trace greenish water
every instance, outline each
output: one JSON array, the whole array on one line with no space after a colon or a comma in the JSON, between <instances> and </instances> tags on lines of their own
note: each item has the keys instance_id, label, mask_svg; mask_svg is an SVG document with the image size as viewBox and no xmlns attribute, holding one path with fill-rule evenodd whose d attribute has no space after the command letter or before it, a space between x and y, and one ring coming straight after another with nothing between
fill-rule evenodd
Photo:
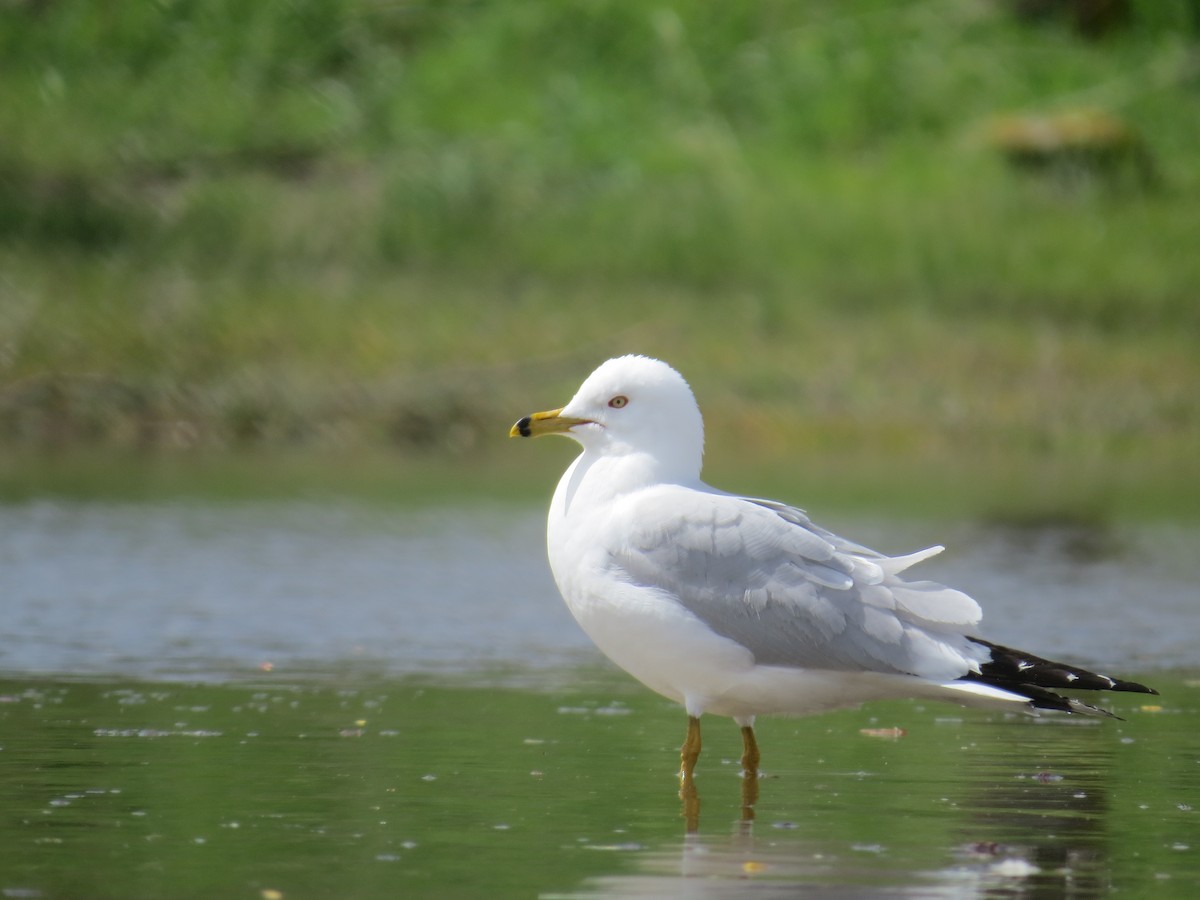
<instances>
[{"instance_id":1,"label":"greenish water","mask_svg":"<svg viewBox=\"0 0 1200 900\"><path fill-rule=\"evenodd\" d=\"M1200 889L1200 675L1196 665L1198 533L1189 525L1030 527L880 520L826 523L884 551L903 552L943 541L949 549L922 574L970 590L985 606L984 636L1148 682L1163 694L1103 698L1126 721L990 715L949 706L893 703L803 720L763 720L758 728L765 774L751 822L744 809L739 734L728 720L705 719L698 828L687 834L675 774L685 724L682 712L603 664L558 599L544 561L541 512L500 506L405 508L330 502L132 503L38 501L0 506L0 898L202 898L698 896L1189 897Z\"/></svg>"},{"instance_id":2,"label":"greenish water","mask_svg":"<svg viewBox=\"0 0 1200 900\"><path fill-rule=\"evenodd\" d=\"M580 673L544 672L524 688L510 682L439 684L424 679L301 681L264 675L252 682L213 684L11 678L0 683L0 897L89 897L680 896L870 896L884 888L915 896L1193 896L1200 887L1200 682L1177 673L1146 676L1164 692L1159 705L1121 697L1115 707L1128 721L988 716L947 706L894 703L804 720L766 720L759 725L765 772L753 822L742 821L738 731L727 720L706 720L706 748L698 771L701 811L698 833L686 836L674 774L684 722L680 712L605 669ZM894 738L870 736L860 729L904 729Z\"/></svg>"}]
</instances>

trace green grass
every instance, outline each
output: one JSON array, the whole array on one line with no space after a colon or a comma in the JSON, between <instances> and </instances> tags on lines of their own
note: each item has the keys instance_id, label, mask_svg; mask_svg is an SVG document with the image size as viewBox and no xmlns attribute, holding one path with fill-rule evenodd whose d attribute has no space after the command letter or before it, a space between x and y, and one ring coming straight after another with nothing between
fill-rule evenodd
<instances>
[{"instance_id":1,"label":"green grass","mask_svg":"<svg viewBox=\"0 0 1200 900\"><path fill-rule=\"evenodd\" d=\"M1200 253L1200 73L1194 3L1138 0L1130 26L1095 42L1056 24L1019 24L1000 4L961 0L804 4L575 0L559 3L192 2L107 6L62 0L0 9L0 454L6 495L79 482L80 458L98 454L198 473L223 456L307 458L315 480L343 484L338 465L365 471L465 470L534 472L546 458L497 439L520 413L559 403L604 356L635 350L667 357L693 381L708 415L714 468L848 502L931 500L961 508L1200 510ZM979 137L995 113L1104 108L1139 132L1160 177L1146 186L1120 171L1025 173L1011 170Z\"/></svg>"}]
</instances>

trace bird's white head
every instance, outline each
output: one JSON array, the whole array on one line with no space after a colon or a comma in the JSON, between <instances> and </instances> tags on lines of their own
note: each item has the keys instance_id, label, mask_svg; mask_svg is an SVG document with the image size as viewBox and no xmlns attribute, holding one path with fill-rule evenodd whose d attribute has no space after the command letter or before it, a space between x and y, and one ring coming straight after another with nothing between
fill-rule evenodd
<instances>
[{"instance_id":1,"label":"bird's white head","mask_svg":"<svg viewBox=\"0 0 1200 900\"><path fill-rule=\"evenodd\" d=\"M690 387L680 374L664 362L643 356L629 355L607 360L587 378L570 401L561 409L522 418L510 431L511 436L533 436L550 433L562 433L576 440L588 451L604 456L644 454L652 458L663 477L683 480L698 479L703 453L703 426L702 417Z\"/></svg>"}]
</instances>

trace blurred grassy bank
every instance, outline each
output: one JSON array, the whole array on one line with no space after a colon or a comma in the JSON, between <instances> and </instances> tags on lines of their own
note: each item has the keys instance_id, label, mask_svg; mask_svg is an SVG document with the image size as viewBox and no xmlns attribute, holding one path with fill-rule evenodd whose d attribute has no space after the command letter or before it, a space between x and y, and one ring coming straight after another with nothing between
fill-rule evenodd
<instances>
[{"instance_id":1,"label":"blurred grassy bank","mask_svg":"<svg viewBox=\"0 0 1200 900\"><path fill-rule=\"evenodd\" d=\"M524 412L560 404L603 357L633 350L666 357L692 380L707 415L712 475L730 489L781 492L801 501L1076 516L1200 512L1200 18L1189 0L1140 0L1108 35L1087 39L1063 21L1022 22L1002 0L875 0L858 4L639 2L205 2L106 5L59 0L0 9L0 494L336 490L406 497L486 488L494 497L542 497L567 453L506 444L505 427ZM1031 172L1014 169L986 136L995 115L1052 115L1097 109L1129 128L1114 154L1070 153Z\"/></svg>"}]
</instances>

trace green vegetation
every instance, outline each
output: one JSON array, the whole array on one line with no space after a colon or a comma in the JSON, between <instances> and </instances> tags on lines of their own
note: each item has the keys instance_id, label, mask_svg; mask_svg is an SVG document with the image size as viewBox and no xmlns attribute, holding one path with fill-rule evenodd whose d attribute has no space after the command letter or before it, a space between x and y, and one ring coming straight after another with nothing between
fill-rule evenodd
<instances>
[{"instance_id":1,"label":"green vegetation","mask_svg":"<svg viewBox=\"0 0 1200 900\"><path fill-rule=\"evenodd\" d=\"M691 379L709 416L711 464L757 484L724 482L849 503L923 502L964 511L1193 513L1200 508L1200 88L1200 18L1189 0L1134 0L1129 24L1093 41L1058 23L1020 23L1004 3L975 0L882 0L795 4L563 0L557 3L336 0L106 4L55 0L0 7L0 459L0 494L67 488L133 458L141 472L237 467L266 458L263 482L280 486L273 460L283 453L301 480L371 493L363 473L394 471L392 479L458 481L467 468L526 488L548 480L546 452L502 443L505 426L523 412L561 403L594 363L634 350L666 357ZM985 138L993 116L1100 109L1138 134L1156 173L1150 184L1117 161L1016 171Z\"/></svg>"}]
</instances>

